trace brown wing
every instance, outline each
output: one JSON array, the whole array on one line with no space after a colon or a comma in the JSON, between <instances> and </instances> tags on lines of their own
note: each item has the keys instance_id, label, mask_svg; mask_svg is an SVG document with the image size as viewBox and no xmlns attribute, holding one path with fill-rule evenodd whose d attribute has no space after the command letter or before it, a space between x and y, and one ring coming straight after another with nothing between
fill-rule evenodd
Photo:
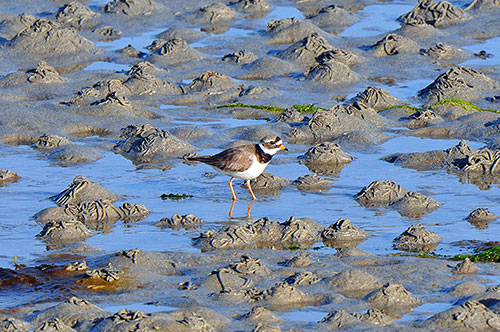
<instances>
[{"instance_id":1,"label":"brown wing","mask_svg":"<svg viewBox=\"0 0 500 332\"><path fill-rule=\"evenodd\" d=\"M246 146L241 146L227 149L217 154L210 156L204 156L189 158L189 160L197 161L202 162L222 170L230 172L240 172L245 170L249 168L252 162L251 156L255 153L256 145L244 145Z\"/></svg>"}]
</instances>

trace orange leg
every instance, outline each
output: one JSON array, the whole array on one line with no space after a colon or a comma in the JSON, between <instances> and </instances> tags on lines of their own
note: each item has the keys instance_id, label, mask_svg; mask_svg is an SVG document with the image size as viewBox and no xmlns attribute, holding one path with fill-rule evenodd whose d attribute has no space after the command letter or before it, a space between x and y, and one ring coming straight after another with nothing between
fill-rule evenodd
<instances>
[{"instance_id":1,"label":"orange leg","mask_svg":"<svg viewBox=\"0 0 500 332\"><path fill-rule=\"evenodd\" d=\"M231 178L228 183L232 194L233 201L237 200L237 198L234 191L232 184L233 178Z\"/></svg>"},{"instance_id":2,"label":"orange leg","mask_svg":"<svg viewBox=\"0 0 500 332\"><path fill-rule=\"evenodd\" d=\"M229 217L232 218L233 216L233 211L235 204L235 200L233 200L231 206L231 207L229 211Z\"/></svg>"},{"instance_id":3,"label":"orange leg","mask_svg":"<svg viewBox=\"0 0 500 332\"><path fill-rule=\"evenodd\" d=\"M250 180L247 180L246 183L248 189L251 195L253 200L256 200L257 199L252 189L250 184Z\"/></svg>"}]
</instances>

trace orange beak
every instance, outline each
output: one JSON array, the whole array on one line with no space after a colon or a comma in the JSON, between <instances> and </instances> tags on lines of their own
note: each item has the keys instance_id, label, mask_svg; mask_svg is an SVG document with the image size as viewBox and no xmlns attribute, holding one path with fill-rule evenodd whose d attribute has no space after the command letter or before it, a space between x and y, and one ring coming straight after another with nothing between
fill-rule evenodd
<instances>
[{"instance_id":1,"label":"orange beak","mask_svg":"<svg viewBox=\"0 0 500 332\"><path fill-rule=\"evenodd\" d=\"M289 151L288 150L284 145L280 145L280 149L285 151Z\"/></svg>"}]
</instances>

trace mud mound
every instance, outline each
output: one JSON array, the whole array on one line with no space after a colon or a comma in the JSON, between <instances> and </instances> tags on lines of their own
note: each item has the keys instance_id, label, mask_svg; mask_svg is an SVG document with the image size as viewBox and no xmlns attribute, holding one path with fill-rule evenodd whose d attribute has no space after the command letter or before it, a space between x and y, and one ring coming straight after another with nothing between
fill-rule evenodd
<instances>
[{"instance_id":1,"label":"mud mound","mask_svg":"<svg viewBox=\"0 0 500 332\"><path fill-rule=\"evenodd\" d=\"M19 85L28 83L39 84L43 84L62 83L64 80L55 68L49 65L44 61L40 61L36 68L28 70L22 70L3 76L0 80L0 87L7 87Z\"/></svg>"},{"instance_id":2,"label":"mud mound","mask_svg":"<svg viewBox=\"0 0 500 332\"><path fill-rule=\"evenodd\" d=\"M55 249L64 247L79 241L83 241L94 234L81 222L75 219L70 219L72 220L58 221L52 220L47 222L39 234L36 237L41 239L49 245L49 249Z\"/></svg>"},{"instance_id":3,"label":"mud mound","mask_svg":"<svg viewBox=\"0 0 500 332\"><path fill-rule=\"evenodd\" d=\"M429 213L435 210L439 207L439 203L433 199L417 192L410 192L398 185L392 181L389 180L385 181L374 181L369 186L365 187L356 195L355 199L360 205L369 207L372 206L387 206L398 211L401 215L413 218L419 218L424 214Z\"/></svg>"},{"instance_id":4,"label":"mud mound","mask_svg":"<svg viewBox=\"0 0 500 332\"><path fill-rule=\"evenodd\" d=\"M187 41L180 38L174 38L169 40L156 40L146 48L151 52L151 61L159 63L163 65L171 65L189 62L196 62L206 57L203 54L188 45Z\"/></svg>"},{"instance_id":5,"label":"mud mound","mask_svg":"<svg viewBox=\"0 0 500 332\"><path fill-rule=\"evenodd\" d=\"M342 248L351 247L355 246L368 237L368 233L365 231L353 225L349 219L339 218L335 223L324 229L321 235L323 240L324 244L331 247Z\"/></svg>"},{"instance_id":6,"label":"mud mound","mask_svg":"<svg viewBox=\"0 0 500 332\"><path fill-rule=\"evenodd\" d=\"M85 224L88 228L97 229L103 224L112 223L119 220L130 221L136 221L144 219L150 212L146 207L140 204L135 204L125 203L119 207L113 206L109 200L98 200L96 201L84 202L76 204L67 204L57 207L50 207L38 212L35 216L35 221L42 223L46 223L53 220L62 221L78 220Z\"/></svg>"},{"instance_id":7,"label":"mud mound","mask_svg":"<svg viewBox=\"0 0 500 332\"><path fill-rule=\"evenodd\" d=\"M366 313L362 314L354 312L355 313L350 313L343 310L338 310L331 312L318 323L327 325L329 329L343 329L351 327L356 328L356 327L360 328L360 329L364 327L368 328L369 327L359 323L368 323L373 324L379 326L384 326L392 324L393 320L382 311L375 309L369 309Z\"/></svg>"},{"instance_id":8,"label":"mud mound","mask_svg":"<svg viewBox=\"0 0 500 332\"><path fill-rule=\"evenodd\" d=\"M263 0L239 0L237 1L232 3L231 6L237 10L247 14L264 14L272 9L272 7L267 1Z\"/></svg>"},{"instance_id":9,"label":"mud mound","mask_svg":"<svg viewBox=\"0 0 500 332\"><path fill-rule=\"evenodd\" d=\"M459 98L467 100L476 100L498 88L498 84L491 78L474 69L463 66L455 66L439 76L429 85L418 92L417 96L426 104L434 104L442 100L450 98Z\"/></svg>"},{"instance_id":10,"label":"mud mound","mask_svg":"<svg viewBox=\"0 0 500 332\"><path fill-rule=\"evenodd\" d=\"M95 53L99 50L91 41L79 35L74 29L65 27L61 24L44 19L38 19L29 26L20 31L7 43L7 47L15 52L19 52L23 54L50 56L59 55L64 55L86 53Z\"/></svg>"},{"instance_id":11,"label":"mud mound","mask_svg":"<svg viewBox=\"0 0 500 332\"><path fill-rule=\"evenodd\" d=\"M429 48L420 50L420 54L431 58L437 60L444 60L457 59L466 58L467 54L462 50L458 48L446 44L439 42Z\"/></svg>"},{"instance_id":12,"label":"mud mound","mask_svg":"<svg viewBox=\"0 0 500 332\"><path fill-rule=\"evenodd\" d=\"M182 229L180 228L188 229L192 229L200 227L204 221L201 219L191 214L183 215L175 214L168 218L163 218L154 225L163 228Z\"/></svg>"},{"instance_id":13,"label":"mud mound","mask_svg":"<svg viewBox=\"0 0 500 332\"><path fill-rule=\"evenodd\" d=\"M97 149L92 147L75 144L64 144L62 145L48 150L44 152L50 161L58 164L62 166L72 166L80 164L88 163L98 161L102 156L101 151Z\"/></svg>"},{"instance_id":14,"label":"mud mound","mask_svg":"<svg viewBox=\"0 0 500 332\"><path fill-rule=\"evenodd\" d=\"M54 196L50 197L57 205L61 206L67 204L75 204L100 200L108 200L112 202L121 198L121 196L103 187L99 184L91 181L82 176L76 176L71 184L62 192Z\"/></svg>"},{"instance_id":15,"label":"mud mound","mask_svg":"<svg viewBox=\"0 0 500 332\"><path fill-rule=\"evenodd\" d=\"M285 61L273 56L265 56L260 58L249 64L243 66L243 70L241 74L237 75L239 79L248 80L262 80L269 79L273 77L278 77L295 71L298 69L291 62Z\"/></svg>"},{"instance_id":16,"label":"mud mound","mask_svg":"<svg viewBox=\"0 0 500 332\"><path fill-rule=\"evenodd\" d=\"M55 15L55 21L56 21L68 27L79 29L86 29L94 26L98 24L97 18L100 17L98 13L94 12L88 7L81 3L77 1L73 1L60 8Z\"/></svg>"},{"instance_id":17,"label":"mud mound","mask_svg":"<svg viewBox=\"0 0 500 332\"><path fill-rule=\"evenodd\" d=\"M310 191L328 191L334 184L329 180L321 177L315 174L306 174L308 175L301 176L294 180L293 184L297 186L297 189L301 190Z\"/></svg>"},{"instance_id":18,"label":"mud mound","mask_svg":"<svg viewBox=\"0 0 500 332\"><path fill-rule=\"evenodd\" d=\"M116 143L113 150L136 163L143 163L156 162L172 158L194 150L191 146L172 135L168 131L157 129L148 124L140 126L133 125L123 128L121 135L124 139Z\"/></svg>"},{"instance_id":19,"label":"mud mound","mask_svg":"<svg viewBox=\"0 0 500 332\"><path fill-rule=\"evenodd\" d=\"M220 250L226 250L246 248L264 248L277 247L285 248L291 245L310 245L320 240L320 234L322 227L314 221L308 218L302 219L296 219L292 217L285 222L271 221L267 218L262 218L253 222L240 226L230 226L223 228L218 231L209 231L201 233L199 237L193 239L195 245L203 251Z\"/></svg>"},{"instance_id":20,"label":"mud mound","mask_svg":"<svg viewBox=\"0 0 500 332\"><path fill-rule=\"evenodd\" d=\"M467 301L467 302L437 314L433 316L420 325L425 326L437 326L448 329L466 331L496 331L500 329L500 318L497 314L490 310L483 304L477 301Z\"/></svg>"},{"instance_id":21,"label":"mud mound","mask_svg":"<svg viewBox=\"0 0 500 332\"><path fill-rule=\"evenodd\" d=\"M355 82L359 80L360 76L349 68L348 66L340 62L332 61L327 61L329 62L316 63L303 74L307 80L315 81L323 84L332 85L336 85Z\"/></svg>"},{"instance_id":22,"label":"mud mound","mask_svg":"<svg viewBox=\"0 0 500 332\"><path fill-rule=\"evenodd\" d=\"M97 28L92 31L93 32L97 35L97 38L101 41L112 41L118 39L120 39L122 35L122 32L116 28L111 26L102 26Z\"/></svg>"},{"instance_id":23,"label":"mud mound","mask_svg":"<svg viewBox=\"0 0 500 332\"><path fill-rule=\"evenodd\" d=\"M325 143L320 143L313 146L306 151L304 155L299 156L299 162L305 165L311 172L328 175L338 175L342 169L354 159L354 158L342 150L339 145L334 143L324 142Z\"/></svg>"},{"instance_id":24,"label":"mud mound","mask_svg":"<svg viewBox=\"0 0 500 332\"><path fill-rule=\"evenodd\" d=\"M242 50L229 54L225 54L221 61L227 62L231 62L242 65L248 64L253 62L259 58L256 55L250 51Z\"/></svg>"},{"instance_id":25,"label":"mud mound","mask_svg":"<svg viewBox=\"0 0 500 332\"><path fill-rule=\"evenodd\" d=\"M407 13L401 16L399 20L408 25L422 25L426 24L438 27L443 27L462 22L470 18L464 10L459 7L454 5L447 1L441 1L439 2L431 0L420 0L417 6Z\"/></svg>"},{"instance_id":26,"label":"mud mound","mask_svg":"<svg viewBox=\"0 0 500 332\"><path fill-rule=\"evenodd\" d=\"M308 67L314 64L316 61L315 59L324 52L333 49L333 46L329 44L327 40L316 33L314 33L309 36L296 43L295 43L283 51L279 52L278 57L284 60L298 63L301 65Z\"/></svg>"},{"instance_id":27,"label":"mud mound","mask_svg":"<svg viewBox=\"0 0 500 332\"><path fill-rule=\"evenodd\" d=\"M433 126L434 125L445 121L432 110L419 110L405 118L409 121L405 125L410 129L416 129Z\"/></svg>"},{"instance_id":28,"label":"mud mound","mask_svg":"<svg viewBox=\"0 0 500 332\"><path fill-rule=\"evenodd\" d=\"M145 330L151 330L156 329L168 332L179 331L177 332L200 331L215 331L223 329L228 324L228 320L221 315L209 309L200 307L186 309L182 309L167 313L162 312L156 313L144 313L139 310L135 311L131 310L123 309L105 319L100 320L94 327L93 330L98 331L127 330L133 329L138 327Z\"/></svg>"},{"instance_id":29,"label":"mud mound","mask_svg":"<svg viewBox=\"0 0 500 332\"><path fill-rule=\"evenodd\" d=\"M159 34L158 37L159 38L163 40L169 40L177 38L185 40L189 42L195 41L200 39L204 37L203 33L194 29L192 29L185 27L179 26L181 27L173 27Z\"/></svg>"},{"instance_id":30,"label":"mud mound","mask_svg":"<svg viewBox=\"0 0 500 332\"><path fill-rule=\"evenodd\" d=\"M301 162L307 165L322 164L332 164L337 166L350 163L354 158L342 150L338 144L328 142L324 142L315 145L307 150L302 156L298 156Z\"/></svg>"},{"instance_id":31,"label":"mud mound","mask_svg":"<svg viewBox=\"0 0 500 332\"><path fill-rule=\"evenodd\" d=\"M109 78L97 82L89 88L84 88L77 92L77 95L70 101L66 103L70 105L80 106L87 105L95 105L105 98L113 96L114 98L118 98L123 97L123 102L126 102L125 96L129 93L128 89L123 85L123 81L118 78Z\"/></svg>"},{"instance_id":32,"label":"mud mound","mask_svg":"<svg viewBox=\"0 0 500 332\"><path fill-rule=\"evenodd\" d=\"M386 206L403 198L408 191L399 185L392 181L388 180L384 181L375 181L371 183L366 187L365 187L356 195L355 200L360 204L364 206Z\"/></svg>"},{"instance_id":33,"label":"mud mound","mask_svg":"<svg viewBox=\"0 0 500 332\"><path fill-rule=\"evenodd\" d=\"M273 121L274 122L283 122L291 124L296 123L301 123L309 120L309 117L308 117L294 108L295 107L292 107L288 108L277 116Z\"/></svg>"},{"instance_id":34,"label":"mud mound","mask_svg":"<svg viewBox=\"0 0 500 332\"><path fill-rule=\"evenodd\" d=\"M270 38L269 41L270 44L285 44L294 43L306 38L314 33L326 38L328 34L313 24L309 22L295 18L286 18L277 21L275 20L268 21L267 33Z\"/></svg>"},{"instance_id":35,"label":"mud mound","mask_svg":"<svg viewBox=\"0 0 500 332\"><path fill-rule=\"evenodd\" d=\"M1 318L0 319L0 329L7 331L11 330L16 331L27 331L34 330L33 326L27 322L20 320L16 318L7 317L3 317Z\"/></svg>"},{"instance_id":36,"label":"mud mound","mask_svg":"<svg viewBox=\"0 0 500 332\"><path fill-rule=\"evenodd\" d=\"M456 274L468 274L475 273L479 270L478 269L477 265L471 262L470 258L466 257L465 260L459 263L455 266L452 268L452 272Z\"/></svg>"},{"instance_id":37,"label":"mud mound","mask_svg":"<svg viewBox=\"0 0 500 332\"><path fill-rule=\"evenodd\" d=\"M499 150L492 150L488 148L475 149L471 149L465 141L461 140L456 146L445 150L436 150L420 153L395 154L383 158L383 160L394 163L400 166L418 169L418 170L441 169L458 174L462 178L466 178L470 183L475 184L481 187L486 187L493 183L500 183L500 168L497 167L500 156Z\"/></svg>"},{"instance_id":38,"label":"mud mound","mask_svg":"<svg viewBox=\"0 0 500 332\"><path fill-rule=\"evenodd\" d=\"M466 217L467 221L476 227L482 229L484 229L488 227L488 223L497 219L498 219L498 215L495 214L491 212L486 208L478 208L474 210Z\"/></svg>"},{"instance_id":39,"label":"mud mound","mask_svg":"<svg viewBox=\"0 0 500 332\"><path fill-rule=\"evenodd\" d=\"M229 90L233 90L241 88L232 78L226 75L211 71L206 71L196 78L187 86L186 90L190 92L205 93L211 94L219 92L226 92Z\"/></svg>"},{"instance_id":40,"label":"mud mound","mask_svg":"<svg viewBox=\"0 0 500 332\"><path fill-rule=\"evenodd\" d=\"M102 10L106 13L113 14L121 14L129 16L146 15L150 15L155 8L151 0L113 0L104 6Z\"/></svg>"},{"instance_id":41,"label":"mud mound","mask_svg":"<svg viewBox=\"0 0 500 332\"><path fill-rule=\"evenodd\" d=\"M259 177L250 181L253 190L263 193L267 194L274 195L278 194L280 190L291 184L291 181L283 177L277 176L268 172L264 171Z\"/></svg>"},{"instance_id":42,"label":"mud mound","mask_svg":"<svg viewBox=\"0 0 500 332\"><path fill-rule=\"evenodd\" d=\"M374 44L370 48L373 54L380 57L391 56L398 55L396 54L413 53L418 52L420 49L416 43L410 39L399 35L395 33L390 33Z\"/></svg>"},{"instance_id":43,"label":"mud mound","mask_svg":"<svg viewBox=\"0 0 500 332\"><path fill-rule=\"evenodd\" d=\"M163 73L163 71L147 61L142 61L133 65L130 70L126 73L129 77L123 83L124 86L129 89L132 95L150 95L159 94L174 95L181 94L182 90L178 85L161 79L155 75L159 73Z\"/></svg>"},{"instance_id":44,"label":"mud mound","mask_svg":"<svg viewBox=\"0 0 500 332\"><path fill-rule=\"evenodd\" d=\"M37 20L35 16L25 13L15 16L7 16L4 20L0 21L0 32L9 39L11 39L20 31L26 28L28 28Z\"/></svg>"},{"instance_id":45,"label":"mud mound","mask_svg":"<svg viewBox=\"0 0 500 332\"><path fill-rule=\"evenodd\" d=\"M197 11L196 16L198 22L208 24L227 24L231 22L236 15L235 11L228 6L220 2L216 2L212 4L205 6L201 8Z\"/></svg>"},{"instance_id":46,"label":"mud mound","mask_svg":"<svg viewBox=\"0 0 500 332\"><path fill-rule=\"evenodd\" d=\"M316 25L324 29L336 28L340 27L349 26L359 21L359 19L352 13L348 10L340 6L334 4L326 7L321 8L318 12L319 13L307 18Z\"/></svg>"},{"instance_id":47,"label":"mud mound","mask_svg":"<svg viewBox=\"0 0 500 332\"><path fill-rule=\"evenodd\" d=\"M390 204L390 207L397 210L402 216L413 218L419 218L423 215L431 212L439 208L439 203L435 200L420 193L414 192L409 192L404 195L401 199L396 202Z\"/></svg>"},{"instance_id":48,"label":"mud mound","mask_svg":"<svg viewBox=\"0 0 500 332\"><path fill-rule=\"evenodd\" d=\"M435 233L426 229L420 224L416 224L411 226L400 235L394 239L394 247L400 249L408 251L430 251L435 249L439 243L442 238Z\"/></svg>"},{"instance_id":49,"label":"mud mound","mask_svg":"<svg viewBox=\"0 0 500 332\"><path fill-rule=\"evenodd\" d=\"M45 322L52 320L57 319L68 327L86 330L92 328L93 322L107 317L111 314L92 304L86 300L75 297L71 297L71 298L61 303L37 313L30 321L33 325L38 326Z\"/></svg>"},{"instance_id":50,"label":"mud mound","mask_svg":"<svg viewBox=\"0 0 500 332\"><path fill-rule=\"evenodd\" d=\"M364 299L375 308L380 309L397 316L402 312L408 311L422 304L422 301L411 295L402 285L387 283L381 288L369 294Z\"/></svg>"},{"instance_id":51,"label":"mud mound","mask_svg":"<svg viewBox=\"0 0 500 332\"><path fill-rule=\"evenodd\" d=\"M389 91L374 87L367 87L367 88L345 103L354 106L359 109L372 109L378 111L380 111L393 106L399 105L403 105L405 103L397 98L390 95Z\"/></svg>"},{"instance_id":52,"label":"mud mound","mask_svg":"<svg viewBox=\"0 0 500 332\"><path fill-rule=\"evenodd\" d=\"M328 284L338 289L345 296L353 298L361 298L365 296L369 293L382 286L382 282L376 277L362 270L358 269L350 269L340 273L335 276L328 281Z\"/></svg>"},{"instance_id":53,"label":"mud mound","mask_svg":"<svg viewBox=\"0 0 500 332\"><path fill-rule=\"evenodd\" d=\"M179 274L177 263L171 260L169 255L164 253L144 251L139 249L129 249L127 250L121 250L110 257L105 262L106 264L123 268L125 274L124 277L131 279L131 282L136 283L142 283L145 281L139 280L135 280L139 274L149 275L153 278L156 278L151 274L146 272L152 272L163 276L168 275L175 275Z\"/></svg>"},{"instance_id":54,"label":"mud mound","mask_svg":"<svg viewBox=\"0 0 500 332\"><path fill-rule=\"evenodd\" d=\"M14 171L0 169L0 187L9 185L10 184L19 181L20 177L17 173L13 172Z\"/></svg>"},{"instance_id":55,"label":"mud mound","mask_svg":"<svg viewBox=\"0 0 500 332\"><path fill-rule=\"evenodd\" d=\"M328 110L316 110L308 122L292 129L289 135L289 141L302 144L315 143L319 141L332 140L344 137L350 133L361 132L365 135L372 135L369 139L373 145L377 141L377 127L381 126L386 120L379 116L373 109L364 107L360 105L344 104L346 105L337 105Z\"/></svg>"},{"instance_id":56,"label":"mud mound","mask_svg":"<svg viewBox=\"0 0 500 332\"><path fill-rule=\"evenodd\" d=\"M318 305L327 301L326 295L308 295L295 287L285 282L278 282L273 286L266 289L262 289L252 288L235 292L225 292L217 294L217 298L227 301L237 301L256 302L276 310L282 310L294 308L298 308L310 305Z\"/></svg>"},{"instance_id":57,"label":"mud mound","mask_svg":"<svg viewBox=\"0 0 500 332\"><path fill-rule=\"evenodd\" d=\"M358 62L359 56L354 53L334 47L334 48L328 50L320 54L316 59L317 62L323 64L339 62L347 65L352 66Z\"/></svg>"}]
</instances>

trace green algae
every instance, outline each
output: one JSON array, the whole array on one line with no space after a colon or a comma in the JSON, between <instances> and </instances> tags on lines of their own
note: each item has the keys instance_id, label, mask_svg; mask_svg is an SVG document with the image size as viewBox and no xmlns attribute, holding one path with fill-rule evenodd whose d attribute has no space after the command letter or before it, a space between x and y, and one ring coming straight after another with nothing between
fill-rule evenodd
<instances>
[{"instance_id":1,"label":"green algae","mask_svg":"<svg viewBox=\"0 0 500 332\"><path fill-rule=\"evenodd\" d=\"M500 110L486 109L484 109L480 107L462 99L456 98L449 98L439 101L433 105L433 107L443 105L452 105L461 107L465 110L470 112L479 111L483 112L483 111L496 113L500 113Z\"/></svg>"},{"instance_id":2,"label":"green algae","mask_svg":"<svg viewBox=\"0 0 500 332\"><path fill-rule=\"evenodd\" d=\"M481 252L477 254L464 255L460 254L456 255L451 259L455 260L463 260L468 257L471 261L476 262L500 262L500 246L494 246Z\"/></svg>"},{"instance_id":3,"label":"green algae","mask_svg":"<svg viewBox=\"0 0 500 332\"><path fill-rule=\"evenodd\" d=\"M421 111L424 109L419 107L413 106L403 105L396 105L390 106L382 110L378 111L378 113L388 110L395 109L403 109L408 110L414 112Z\"/></svg>"},{"instance_id":4,"label":"green algae","mask_svg":"<svg viewBox=\"0 0 500 332\"><path fill-rule=\"evenodd\" d=\"M177 200L191 198L193 197L193 195L182 193L184 194L175 194L171 193L167 194L163 193L160 197L162 200L166 200L168 199L173 200Z\"/></svg>"},{"instance_id":5,"label":"green algae","mask_svg":"<svg viewBox=\"0 0 500 332\"><path fill-rule=\"evenodd\" d=\"M285 111L285 109L279 107L267 105L252 105L240 103L231 103L229 104L222 105L215 107L215 109L230 108L248 108L252 109L265 110L271 112L277 113L281 113ZM314 106L314 104L295 104L291 106L301 113L312 113L318 110L328 110L319 106Z\"/></svg>"},{"instance_id":6,"label":"green algae","mask_svg":"<svg viewBox=\"0 0 500 332\"><path fill-rule=\"evenodd\" d=\"M500 110L489 109L485 109L471 103L465 100L458 98L448 98L440 101L429 107L431 109L438 106L445 105L449 105L458 106L469 112L487 112L500 113ZM399 109L397 108L409 110L414 112L418 111L422 111L425 109L421 107L403 105L394 105L386 108L378 112L394 109Z\"/></svg>"}]
</instances>

